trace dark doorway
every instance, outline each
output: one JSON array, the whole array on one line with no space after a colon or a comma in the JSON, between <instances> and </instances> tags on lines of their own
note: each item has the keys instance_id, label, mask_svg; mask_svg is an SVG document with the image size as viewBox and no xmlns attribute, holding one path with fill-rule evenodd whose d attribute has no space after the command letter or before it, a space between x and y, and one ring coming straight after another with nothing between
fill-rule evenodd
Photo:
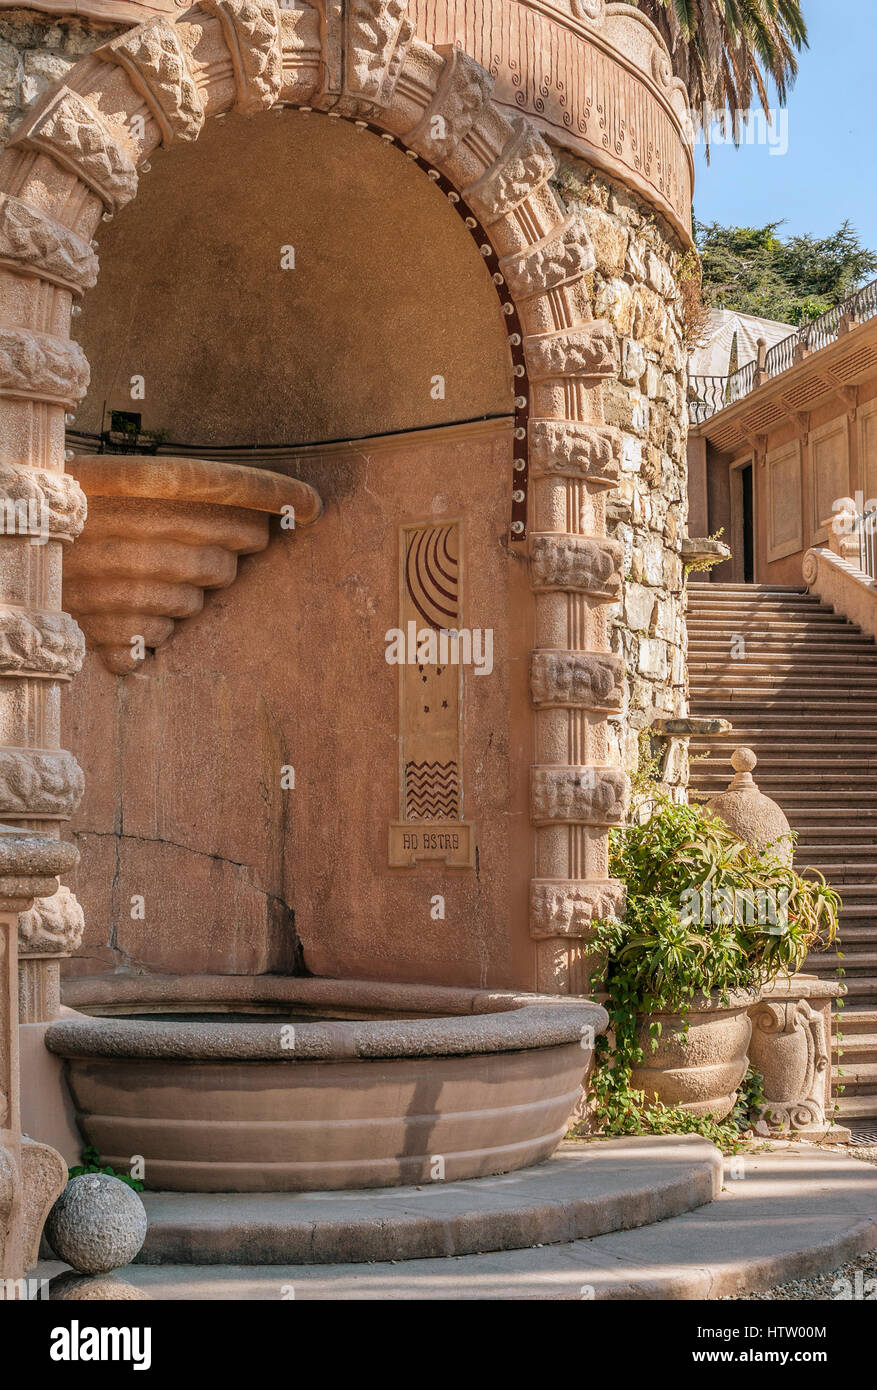
<instances>
[{"instance_id":1,"label":"dark doorway","mask_svg":"<svg viewBox=\"0 0 877 1390\"><path fill-rule=\"evenodd\" d=\"M743 552L743 577L745 583L752 583L754 579L754 534L753 511L753 470L752 465L748 464L741 469Z\"/></svg>"}]
</instances>

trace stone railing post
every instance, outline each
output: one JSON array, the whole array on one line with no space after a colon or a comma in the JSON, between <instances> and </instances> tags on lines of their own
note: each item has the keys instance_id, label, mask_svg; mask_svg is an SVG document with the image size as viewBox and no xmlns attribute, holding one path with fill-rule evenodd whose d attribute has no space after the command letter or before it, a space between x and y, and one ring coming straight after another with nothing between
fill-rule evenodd
<instances>
[{"instance_id":1,"label":"stone railing post","mask_svg":"<svg viewBox=\"0 0 877 1390\"><path fill-rule=\"evenodd\" d=\"M51 896L59 874L69 871L78 861L78 853L73 844L3 826L0 830L0 1300L21 1296L14 1284L36 1261L39 1238L45 1217L66 1183L66 1164L53 1148L22 1138L20 1124L20 1088L18 1058L18 936L20 915L31 910L35 899Z\"/></svg>"}]
</instances>

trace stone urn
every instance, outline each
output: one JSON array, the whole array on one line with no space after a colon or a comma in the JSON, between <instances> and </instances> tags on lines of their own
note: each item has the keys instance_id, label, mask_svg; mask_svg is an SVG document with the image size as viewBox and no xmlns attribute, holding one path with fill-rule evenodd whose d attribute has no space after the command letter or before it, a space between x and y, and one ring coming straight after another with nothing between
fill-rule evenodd
<instances>
[{"instance_id":1,"label":"stone urn","mask_svg":"<svg viewBox=\"0 0 877 1390\"><path fill-rule=\"evenodd\" d=\"M734 991L725 997L696 995L685 1018L675 1013L659 1012L641 1016L638 1023L638 1040L644 1054L644 1061L633 1069L631 1086L644 1091L647 1102L655 1098L668 1106L678 1106L692 1113L722 1119L732 1111L737 1097L737 1088L747 1072L749 1045L752 1027L749 1012L758 1001L758 991ZM651 1025L657 1022L662 1026L656 1049L652 1050Z\"/></svg>"}]
</instances>

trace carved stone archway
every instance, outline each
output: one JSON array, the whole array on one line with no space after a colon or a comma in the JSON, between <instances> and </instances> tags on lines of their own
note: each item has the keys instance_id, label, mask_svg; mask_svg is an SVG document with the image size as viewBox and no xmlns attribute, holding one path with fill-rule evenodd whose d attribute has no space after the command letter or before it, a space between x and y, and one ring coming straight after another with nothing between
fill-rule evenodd
<instances>
[{"instance_id":1,"label":"carved stone archway","mask_svg":"<svg viewBox=\"0 0 877 1390\"><path fill-rule=\"evenodd\" d=\"M509 323L512 354L520 382L515 433L512 538L528 548L535 601L535 633L530 676L534 709L531 796L533 840L530 928L535 944L534 987L555 992L588 993L587 937L590 920L618 908L621 888L608 879L608 828L625 815L626 777L608 762L607 714L622 704L622 661L609 652L607 607L621 591L621 546L606 538L605 495L617 482L622 437L603 422L600 381L617 373L615 337L607 324L593 319L584 278L595 262L584 227L562 207L549 183L555 164L550 149L526 119L505 115L491 98L492 78L459 48L434 48L415 37L402 0L319 0L313 8L280 9L274 0L204 0L174 22L155 18L109 42L84 59L27 114L0 159L0 270L6 307L0 333L0 478L7 496L34 496L49 502L50 543L35 547L22 535L0 574L0 664L5 709L0 757L0 819L58 832L82 796L82 775L71 754L59 749L58 682L71 678L81 662L81 635L61 609L61 550L81 529L84 508L78 484L64 474L64 415L88 388L88 363L68 332L75 301L97 280L95 230L136 195L139 169L158 146L197 138L205 120L232 111L249 114L285 105L367 125L414 153L481 240Z\"/></svg>"}]
</instances>

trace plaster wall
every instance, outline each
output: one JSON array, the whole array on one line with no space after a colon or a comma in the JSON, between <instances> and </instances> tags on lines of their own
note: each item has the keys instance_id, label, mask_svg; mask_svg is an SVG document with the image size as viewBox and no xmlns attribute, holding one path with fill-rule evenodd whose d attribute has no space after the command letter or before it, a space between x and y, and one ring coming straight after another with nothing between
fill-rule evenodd
<instances>
[{"instance_id":1,"label":"plaster wall","mask_svg":"<svg viewBox=\"0 0 877 1390\"><path fill-rule=\"evenodd\" d=\"M293 969L300 942L306 968L318 974L485 985L530 985L531 949L527 931L529 718L527 670L533 620L525 562L510 552L506 538L511 437L507 425L301 457L295 470L318 489L327 504L324 518L308 532L277 534L268 550L244 561L234 586L209 596L202 614L183 623L140 674L117 681L92 653L66 697L65 738L91 774L72 828L83 859L74 886L86 912L86 940L69 968L83 974L119 966L183 972L255 973ZM388 822L398 817L398 667L387 665L385 633L398 622L398 525L405 520L464 517L464 617L467 626L494 629L493 674L464 676L463 749L465 816L477 825L478 859L474 871L423 864L411 870L387 868ZM282 768L295 768L295 790L281 790ZM434 915L433 896L444 897L444 918Z\"/></svg>"},{"instance_id":2,"label":"plaster wall","mask_svg":"<svg viewBox=\"0 0 877 1390\"><path fill-rule=\"evenodd\" d=\"M352 438L506 413L510 408L510 367L497 297L468 232L445 198L401 152L351 124L291 110L248 118L233 115L207 124L197 143L155 153L136 200L100 228L101 274L74 326L91 365L90 393L77 412L76 429L95 434L108 427L113 409L141 413L143 429L165 432L170 441L189 445L280 445Z\"/></svg>"}]
</instances>

